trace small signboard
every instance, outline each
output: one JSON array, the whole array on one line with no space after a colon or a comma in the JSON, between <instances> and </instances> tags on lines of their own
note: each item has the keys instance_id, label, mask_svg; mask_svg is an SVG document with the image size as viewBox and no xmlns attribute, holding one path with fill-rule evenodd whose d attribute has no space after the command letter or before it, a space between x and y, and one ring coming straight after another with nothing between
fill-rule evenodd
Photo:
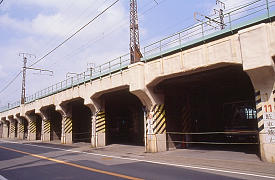
<instances>
[{"instance_id":1,"label":"small signboard","mask_svg":"<svg viewBox=\"0 0 275 180\"><path fill-rule=\"evenodd\" d=\"M274 144L275 144L275 113L273 112L266 112L263 114L264 122L264 126L266 135L265 136L265 142L271 144L269 143Z\"/></svg>"},{"instance_id":2,"label":"small signboard","mask_svg":"<svg viewBox=\"0 0 275 180\"><path fill-rule=\"evenodd\" d=\"M147 121L148 135L154 134L153 133L153 113L150 112L149 117L148 115Z\"/></svg>"}]
</instances>

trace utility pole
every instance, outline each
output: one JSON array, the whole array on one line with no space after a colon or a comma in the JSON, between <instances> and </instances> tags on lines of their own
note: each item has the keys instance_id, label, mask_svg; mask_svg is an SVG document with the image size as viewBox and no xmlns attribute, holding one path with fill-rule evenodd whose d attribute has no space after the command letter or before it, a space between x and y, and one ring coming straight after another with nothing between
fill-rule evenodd
<instances>
[{"instance_id":1,"label":"utility pole","mask_svg":"<svg viewBox=\"0 0 275 180\"><path fill-rule=\"evenodd\" d=\"M23 74L22 81L22 85L21 100L21 104L24 104L25 103L26 95L26 71L27 69L36 70L42 72L40 71L45 71L53 73L53 71L41 69L35 68L27 67L27 57L31 58L33 58L31 57L36 58L36 56L32 54L26 53L18 53L20 54L18 55L23 57L23 66L22 70Z\"/></svg>"},{"instance_id":2,"label":"utility pole","mask_svg":"<svg viewBox=\"0 0 275 180\"><path fill-rule=\"evenodd\" d=\"M22 73L23 71L22 84L21 99L21 104L24 104L25 103L26 91L26 85L25 87L26 79L26 73L27 57L35 57L34 55L26 53L18 53L20 54L18 55L23 57L23 68Z\"/></svg>"},{"instance_id":3,"label":"utility pole","mask_svg":"<svg viewBox=\"0 0 275 180\"><path fill-rule=\"evenodd\" d=\"M221 2L223 1L217 0L216 1L216 5L220 5L221 6L219 10L215 9L214 10L215 14L219 13L218 14L219 16L219 20L216 20L216 18L212 18L208 16L200 14L201 13L195 12L194 15L195 20L196 20L204 24L206 24L215 28L215 29L218 28L214 25L211 24L213 23L219 26L220 26L221 30L225 28L226 24L224 22L224 15L225 3ZM207 20L208 21L204 21L203 19L198 18L198 16L200 16Z\"/></svg>"},{"instance_id":4,"label":"utility pole","mask_svg":"<svg viewBox=\"0 0 275 180\"><path fill-rule=\"evenodd\" d=\"M220 5L220 9L219 10L215 9L214 10L215 14L218 13L220 21L220 25L221 29L224 29L225 28L224 19L224 15L225 3L221 2L223 1L217 0L216 1L216 5Z\"/></svg>"},{"instance_id":5,"label":"utility pole","mask_svg":"<svg viewBox=\"0 0 275 180\"><path fill-rule=\"evenodd\" d=\"M137 7L137 0L130 0L130 56L131 64L138 62L139 62L142 55L140 51L139 34L138 20Z\"/></svg>"}]
</instances>

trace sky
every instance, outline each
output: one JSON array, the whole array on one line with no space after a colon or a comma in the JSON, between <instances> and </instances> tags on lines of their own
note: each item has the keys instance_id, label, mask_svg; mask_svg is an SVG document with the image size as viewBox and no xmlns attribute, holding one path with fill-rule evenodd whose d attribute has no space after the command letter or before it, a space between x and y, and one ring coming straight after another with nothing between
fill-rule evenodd
<instances>
[{"instance_id":1,"label":"sky","mask_svg":"<svg viewBox=\"0 0 275 180\"><path fill-rule=\"evenodd\" d=\"M0 91L7 85L22 68L22 58L18 54L23 52L33 54L37 58L28 58L27 66L31 64L54 48L82 26L88 22L104 9L116 0L8 0L4 0L0 7ZM68 72L75 73L83 72L88 68L87 64L92 63L99 65L128 53L129 49L129 0L120 0L119 2L96 20L42 61L35 65L36 68L48 69L54 72L54 76L49 76L47 73L41 74L37 71L27 70L26 87L26 94L27 96L65 79ZM196 23L193 17L195 12L199 12L206 15L213 14L213 10L216 6L216 0L155 0L138 0L138 7L140 38L141 48ZM0 106L6 105L9 102L20 100L22 75L20 75L7 89L0 94ZM227 9L253 0L224 0Z\"/></svg>"}]
</instances>

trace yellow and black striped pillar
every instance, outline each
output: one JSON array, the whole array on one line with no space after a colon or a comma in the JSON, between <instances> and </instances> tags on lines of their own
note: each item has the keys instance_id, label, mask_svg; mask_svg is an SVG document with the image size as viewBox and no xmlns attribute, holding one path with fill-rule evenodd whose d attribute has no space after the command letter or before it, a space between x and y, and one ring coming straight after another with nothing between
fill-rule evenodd
<instances>
[{"instance_id":1,"label":"yellow and black striped pillar","mask_svg":"<svg viewBox=\"0 0 275 180\"><path fill-rule=\"evenodd\" d=\"M106 123L105 112L103 111L99 111L96 115L96 133L105 133L105 128L106 130L105 123Z\"/></svg>"},{"instance_id":2,"label":"yellow and black striped pillar","mask_svg":"<svg viewBox=\"0 0 275 180\"><path fill-rule=\"evenodd\" d=\"M43 131L45 134L50 133L50 120L46 119L44 119L43 122Z\"/></svg>"},{"instance_id":3,"label":"yellow and black striped pillar","mask_svg":"<svg viewBox=\"0 0 275 180\"><path fill-rule=\"evenodd\" d=\"M44 118L42 122L43 124L43 131L42 140L45 141L50 141L50 129L51 127L50 120L46 118Z\"/></svg>"},{"instance_id":4,"label":"yellow and black striped pillar","mask_svg":"<svg viewBox=\"0 0 275 180\"><path fill-rule=\"evenodd\" d=\"M185 104L181 111L181 119L183 123L182 122L182 127L183 129L181 130L185 133L192 132L194 125L194 124L191 118L191 110L190 105L189 103L185 103Z\"/></svg>"},{"instance_id":5,"label":"yellow and black striped pillar","mask_svg":"<svg viewBox=\"0 0 275 180\"><path fill-rule=\"evenodd\" d=\"M161 134L166 133L166 122L165 113L165 109L163 104L159 105L157 105L153 106L152 110L153 118L153 133L156 134Z\"/></svg>"},{"instance_id":6,"label":"yellow and black striped pillar","mask_svg":"<svg viewBox=\"0 0 275 180\"><path fill-rule=\"evenodd\" d=\"M30 121L29 125L30 127L29 126L30 132L31 133L36 133L36 121Z\"/></svg>"},{"instance_id":7,"label":"yellow and black striped pillar","mask_svg":"<svg viewBox=\"0 0 275 180\"><path fill-rule=\"evenodd\" d=\"M72 117L68 116L67 115L64 121L64 130L65 134L69 134L72 133Z\"/></svg>"},{"instance_id":8,"label":"yellow and black striped pillar","mask_svg":"<svg viewBox=\"0 0 275 180\"><path fill-rule=\"evenodd\" d=\"M261 94L260 91L256 91L255 94L256 107L257 115L258 125L258 129L259 133L262 133L264 129L263 111L263 106L261 98Z\"/></svg>"},{"instance_id":9,"label":"yellow and black striped pillar","mask_svg":"<svg viewBox=\"0 0 275 180\"><path fill-rule=\"evenodd\" d=\"M28 140L36 140L36 121L34 120L30 120L29 123L29 127Z\"/></svg>"},{"instance_id":10,"label":"yellow and black striped pillar","mask_svg":"<svg viewBox=\"0 0 275 180\"><path fill-rule=\"evenodd\" d=\"M10 121L10 138L15 138L15 125L14 121Z\"/></svg>"},{"instance_id":11,"label":"yellow and black striped pillar","mask_svg":"<svg viewBox=\"0 0 275 180\"><path fill-rule=\"evenodd\" d=\"M62 143L67 144L72 144L73 142L72 136L73 128L72 116L70 115L64 115L63 117L62 124L63 122L62 133Z\"/></svg>"},{"instance_id":12,"label":"yellow and black striped pillar","mask_svg":"<svg viewBox=\"0 0 275 180\"><path fill-rule=\"evenodd\" d=\"M19 139L23 139L24 133L24 126L19 120L18 125L18 131Z\"/></svg>"},{"instance_id":13,"label":"yellow and black striped pillar","mask_svg":"<svg viewBox=\"0 0 275 180\"><path fill-rule=\"evenodd\" d=\"M147 115L146 130L146 135L147 133L146 140L146 145L145 143L146 151L149 152L157 152L166 151L166 124L165 109L164 104L157 104L152 107L150 112L148 116Z\"/></svg>"}]
</instances>

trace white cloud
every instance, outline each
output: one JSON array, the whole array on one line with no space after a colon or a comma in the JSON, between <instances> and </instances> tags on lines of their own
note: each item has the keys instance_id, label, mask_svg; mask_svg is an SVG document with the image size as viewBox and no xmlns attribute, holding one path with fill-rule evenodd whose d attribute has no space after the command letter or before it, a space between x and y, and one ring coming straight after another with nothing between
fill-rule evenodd
<instances>
[{"instance_id":1,"label":"white cloud","mask_svg":"<svg viewBox=\"0 0 275 180\"><path fill-rule=\"evenodd\" d=\"M110 0L105 4L100 0L91 0L69 1L73 4L65 4L66 0L61 1L51 0L27 0L21 1L11 0L7 5L4 12L0 17L0 31L10 31L9 37L4 42L0 43L0 50L1 54L0 67L0 86L4 86L7 78L12 78L15 72L21 70L22 58L18 56L18 52L26 52L34 54L40 57L58 44L80 27L85 24L106 7L112 3ZM128 10L124 9L123 4L118 3L97 20L91 24L69 41L36 66L42 68L47 68L52 70L56 73L54 77L34 75L32 71L27 71L27 92L29 95L48 86L58 81L64 80L66 72L81 72L85 70L87 63L92 61L98 65L103 63L127 52L129 41L128 25L118 26L123 21L128 21ZM36 7L40 10L34 16L16 17L21 15L13 14L15 6L27 6ZM20 93L21 84L20 79L10 88L16 90L16 93ZM8 96L8 92L0 95L1 97ZM7 100L16 100L13 98L7 98ZM109 33L114 27L115 31ZM85 48L80 48L85 44ZM28 64L31 64L31 58L30 60Z\"/></svg>"}]
</instances>

